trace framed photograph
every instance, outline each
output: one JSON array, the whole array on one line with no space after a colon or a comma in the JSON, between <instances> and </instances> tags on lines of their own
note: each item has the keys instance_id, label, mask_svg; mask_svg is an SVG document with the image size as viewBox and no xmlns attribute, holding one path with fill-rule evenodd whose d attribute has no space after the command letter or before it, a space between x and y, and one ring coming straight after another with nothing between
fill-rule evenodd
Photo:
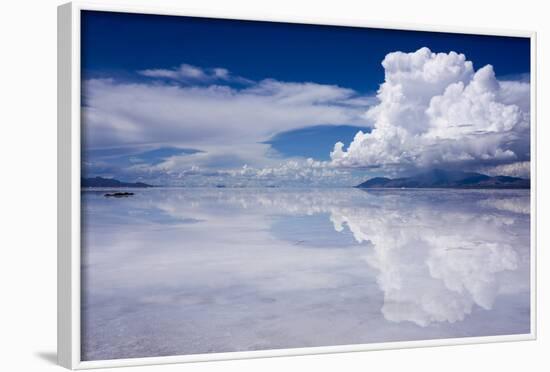
<instances>
[{"instance_id":1,"label":"framed photograph","mask_svg":"<svg viewBox=\"0 0 550 372\"><path fill-rule=\"evenodd\" d=\"M206 14L174 9L136 8L73 1L58 8L58 354L60 365L73 369L370 350L535 339L535 32L455 29L319 19L303 17L273 18L258 15Z\"/></svg>"}]
</instances>

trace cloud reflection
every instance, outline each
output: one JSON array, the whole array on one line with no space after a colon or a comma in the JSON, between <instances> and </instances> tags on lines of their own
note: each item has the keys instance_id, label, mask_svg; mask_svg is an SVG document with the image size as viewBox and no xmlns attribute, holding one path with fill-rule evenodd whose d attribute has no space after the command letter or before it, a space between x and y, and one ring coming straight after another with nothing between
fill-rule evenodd
<instances>
[{"instance_id":1,"label":"cloud reflection","mask_svg":"<svg viewBox=\"0 0 550 372\"><path fill-rule=\"evenodd\" d=\"M372 244L365 252L364 258L370 267L377 270L377 282L384 295L384 304L381 310L387 320L396 322L410 321L422 326L435 322L455 322L463 320L476 305L486 310L492 309L495 299L506 285L503 281L517 280L521 282L525 272L519 272L514 276L501 276L505 271L517 271L521 258L529 248L529 237L525 218L505 212L529 214L529 198L527 193L514 191L502 192L471 191L449 197L454 192L438 191L439 195L421 191L388 192L380 191L359 196L345 192L319 190L303 192L289 191L267 193L256 190L251 196L248 191L246 196L237 194L228 199L228 203L237 203L247 209L258 209L262 214L266 208L275 213L310 215L329 212L335 231L341 232L347 227L358 243L367 242Z\"/></svg>"},{"instance_id":2,"label":"cloud reflection","mask_svg":"<svg viewBox=\"0 0 550 372\"><path fill-rule=\"evenodd\" d=\"M522 273L512 276L500 276L504 271L517 271L521 256L518 252L528 249L528 237L524 235L522 241L511 235L509 230L515 231L522 224L514 218L502 213L496 214L482 208L468 208L452 203L428 203L389 198L377 212L361 208L351 209L342 212L334 211L331 216L336 231L342 231L346 225L358 242L369 240L373 246L365 255L366 262L378 272L377 282L384 294L384 304L381 310L387 320L396 322L410 321L424 327L433 322L454 322L463 320L472 310L475 305L487 310L492 309L494 302L506 280L521 280ZM506 198L494 199L479 195L486 204L507 204ZM528 204L529 199L524 197L523 202Z\"/></svg>"},{"instance_id":3,"label":"cloud reflection","mask_svg":"<svg viewBox=\"0 0 550 372\"><path fill-rule=\"evenodd\" d=\"M529 254L529 191L391 190L365 192L357 189L140 189L133 198L113 200L91 193L84 193L83 309L84 358L94 359L330 345L528 332Z\"/></svg>"}]
</instances>

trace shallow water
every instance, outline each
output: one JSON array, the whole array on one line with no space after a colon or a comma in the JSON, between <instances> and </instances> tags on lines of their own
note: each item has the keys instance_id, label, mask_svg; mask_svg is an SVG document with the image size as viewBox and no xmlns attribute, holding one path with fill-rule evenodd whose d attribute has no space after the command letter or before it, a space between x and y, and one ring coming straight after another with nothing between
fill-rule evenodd
<instances>
[{"instance_id":1,"label":"shallow water","mask_svg":"<svg viewBox=\"0 0 550 372\"><path fill-rule=\"evenodd\" d=\"M379 342L530 333L530 275L529 190L387 190L367 191L356 189L237 189L193 188L165 189L134 189L135 196L117 199L103 197L103 192L83 191L82 306L82 359L89 360L338 345Z\"/></svg>"}]
</instances>

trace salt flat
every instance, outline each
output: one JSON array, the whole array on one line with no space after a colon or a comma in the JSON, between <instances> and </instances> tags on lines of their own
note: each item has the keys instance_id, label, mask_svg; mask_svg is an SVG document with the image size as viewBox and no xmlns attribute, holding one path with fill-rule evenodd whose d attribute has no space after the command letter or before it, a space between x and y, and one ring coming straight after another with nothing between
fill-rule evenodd
<instances>
[{"instance_id":1,"label":"salt flat","mask_svg":"<svg viewBox=\"0 0 550 372\"><path fill-rule=\"evenodd\" d=\"M530 324L530 275L529 190L363 190L348 188L273 188L269 189L156 188L135 190L135 196L119 199L105 198L102 191L85 191L82 195L82 351L84 360L90 360L338 345L379 342L528 333Z\"/></svg>"}]
</instances>

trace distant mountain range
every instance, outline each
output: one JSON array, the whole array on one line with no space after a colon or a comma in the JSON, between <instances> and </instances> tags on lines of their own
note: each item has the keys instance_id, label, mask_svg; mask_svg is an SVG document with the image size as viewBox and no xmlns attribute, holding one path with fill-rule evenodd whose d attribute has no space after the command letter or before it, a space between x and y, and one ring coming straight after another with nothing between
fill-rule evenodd
<instances>
[{"instance_id":1,"label":"distant mountain range","mask_svg":"<svg viewBox=\"0 0 550 372\"><path fill-rule=\"evenodd\" d=\"M490 176L478 173L471 172L449 171L439 169L435 169L428 172L422 173L412 177L391 179L383 177L378 177L372 178L356 186L358 188L440 188L481 189L530 189L530 180L521 178L505 176Z\"/></svg>"},{"instance_id":2,"label":"distant mountain range","mask_svg":"<svg viewBox=\"0 0 550 372\"><path fill-rule=\"evenodd\" d=\"M115 188L140 188L155 187L146 183L138 182L133 183L131 182L124 182L111 178L96 177L92 178L81 178L81 187L92 187Z\"/></svg>"}]
</instances>

